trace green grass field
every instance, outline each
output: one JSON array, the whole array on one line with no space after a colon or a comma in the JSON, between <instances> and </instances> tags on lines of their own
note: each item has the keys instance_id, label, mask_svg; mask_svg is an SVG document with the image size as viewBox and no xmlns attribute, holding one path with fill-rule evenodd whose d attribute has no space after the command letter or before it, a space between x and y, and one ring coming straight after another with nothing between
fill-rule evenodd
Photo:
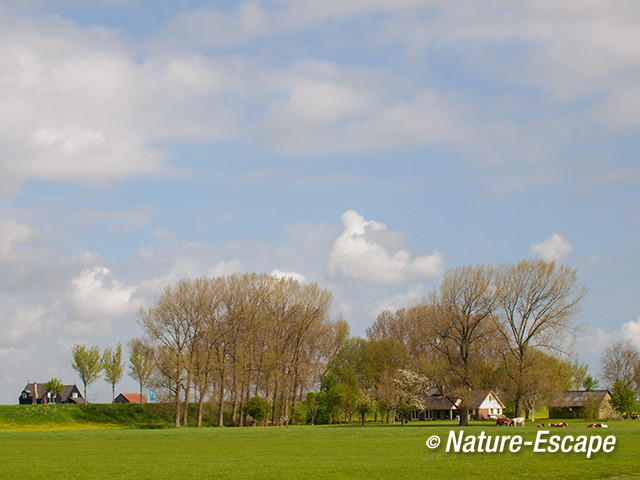
<instances>
[{"instance_id":1,"label":"green grass field","mask_svg":"<svg viewBox=\"0 0 640 480\"><path fill-rule=\"evenodd\" d=\"M379 479L412 478L463 479L468 478L565 479L640 478L640 421L610 422L610 428L605 430L586 429L587 422L571 421L568 429L549 429L553 435L615 435L617 443L613 453L596 453L588 460L583 453L534 453L530 447L518 453L445 453L445 444L450 431L458 432L461 428L446 422L416 423L406 426L392 425L290 427L148 429L115 427L116 422L56 424L44 422L38 427L33 421L20 428L16 419L11 427L0 416L0 451L2 455L0 478L95 479L133 478L138 479L188 478L261 479L291 478L296 479ZM539 430L530 424L523 428L496 427L485 422L475 422L464 428L465 434L522 435L524 441L533 440ZM431 450L426 447L425 441L435 434L443 440L439 448Z\"/></svg>"}]
</instances>

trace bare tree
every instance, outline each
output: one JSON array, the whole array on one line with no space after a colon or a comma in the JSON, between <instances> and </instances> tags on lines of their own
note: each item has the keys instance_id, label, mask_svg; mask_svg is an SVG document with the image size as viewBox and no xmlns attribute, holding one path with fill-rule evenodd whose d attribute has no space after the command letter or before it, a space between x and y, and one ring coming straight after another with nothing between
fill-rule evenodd
<instances>
[{"instance_id":1,"label":"bare tree","mask_svg":"<svg viewBox=\"0 0 640 480\"><path fill-rule=\"evenodd\" d=\"M501 266L496 277L496 290L500 315L500 331L505 344L504 359L508 367L506 371L513 383L516 416L521 416L526 383L529 376L531 348L558 354L566 352L568 339L572 338L575 332L574 317L578 314L580 301L586 294L586 289L577 285L577 273L573 269L540 260L524 260L516 264L506 264Z\"/></svg>"},{"instance_id":2,"label":"bare tree","mask_svg":"<svg viewBox=\"0 0 640 480\"><path fill-rule=\"evenodd\" d=\"M172 392L175 407L174 418L176 427L180 427L181 413L181 400L180 395L185 386L187 362L187 348L190 337L189 331L191 318L189 305L187 301L189 282L185 280L175 285L167 285L158 300L150 307L139 311L137 319L147 336L150 343L156 345L154 358L156 366L163 380L163 384Z\"/></svg>"},{"instance_id":3,"label":"bare tree","mask_svg":"<svg viewBox=\"0 0 640 480\"><path fill-rule=\"evenodd\" d=\"M443 394L455 402L459 399L460 425L466 425L468 421L468 410L469 392L480 384L481 374L484 368L483 364L488 356L495 329L494 315L496 304L495 290L493 285L494 271L490 266L466 266L447 271L438 291L432 294L430 308L424 310L428 335L431 340L432 359L430 377L443 390Z\"/></svg>"},{"instance_id":4,"label":"bare tree","mask_svg":"<svg viewBox=\"0 0 640 480\"><path fill-rule=\"evenodd\" d=\"M640 359L638 349L633 345L629 343L618 342L607 347L601 359L602 369L602 378L611 389L617 381L621 381L625 387L630 388L638 387L638 385L634 385L640 373Z\"/></svg>"}]
</instances>

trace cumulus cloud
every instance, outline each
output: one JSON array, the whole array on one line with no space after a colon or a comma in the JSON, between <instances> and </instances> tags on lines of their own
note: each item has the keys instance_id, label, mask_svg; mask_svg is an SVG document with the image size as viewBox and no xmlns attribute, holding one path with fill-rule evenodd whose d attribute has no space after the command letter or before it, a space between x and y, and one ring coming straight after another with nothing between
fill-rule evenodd
<instances>
[{"instance_id":1,"label":"cumulus cloud","mask_svg":"<svg viewBox=\"0 0 640 480\"><path fill-rule=\"evenodd\" d=\"M385 224L373 221L367 221L355 211L350 210L342 214L343 232L335 242L329 258L329 271L368 282L390 284L417 281L432 278L442 274L444 267L444 261L442 255L438 252L418 257L412 258L410 252L401 246L403 238L401 234L388 230Z\"/></svg>"},{"instance_id":2,"label":"cumulus cloud","mask_svg":"<svg viewBox=\"0 0 640 480\"><path fill-rule=\"evenodd\" d=\"M531 252L547 262L556 261L560 261L567 257L574 249L574 245L568 241L568 239L563 235L555 233L552 233L552 235L544 241L540 243L533 243L531 246Z\"/></svg>"},{"instance_id":3,"label":"cumulus cloud","mask_svg":"<svg viewBox=\"0 0 640 480\"><path fill-rule=\"evenodd\" d=\"M106 319L114 317L119 317L127 313L131 313L138 309L140 305L136 301L132 301L132 296L135 290L133 287L127 287L115 279L109 268L99 266L89 270L84 270L71 281L70 297L76 314L80 319Z\"/></svg>"},{"instance_id":4,"label":"cumulus cloud","mask_svg":"<svg viewBox=\"0 0 640 480\"><path fill-rule=\"evenodd\" d=\"M306 282L306 278L301 274L294 272L285 272L278 269L274 269L270 275L279 278L291 279L302 283Z\"/></svg>"},{"instance_id":5,"label":"cumulus cloud","mask_svg":"<svg viewBox=\"0 0 640 480\"><path fill-rule=\"evenodd\" d=\"M633 344L640 349L640 317L635 321L630 321L623 324L621 331L624 338Z\"/></svg>"}]
</instances>

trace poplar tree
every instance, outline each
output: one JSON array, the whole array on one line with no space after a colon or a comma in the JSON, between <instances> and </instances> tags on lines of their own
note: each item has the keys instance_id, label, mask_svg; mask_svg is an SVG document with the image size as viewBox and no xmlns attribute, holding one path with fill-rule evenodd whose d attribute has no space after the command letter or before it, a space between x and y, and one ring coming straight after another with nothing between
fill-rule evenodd
<instances>
[{"instance_id":1,"label":"poplar tree","mask_svg":"<svg viewBox=\"0 0 640 480\"><path fill-rule=\"evenodd\" d=\"M84 390L84 404L87 405L87 387L93 383L99 378L103 368L101 358L100 351L98 346L87 347L87 344L76 344L72 346L72 359L71 366L78 374L83 384Z\"/></svg>"},{"instance_id":2,"label":"poplar tree","mask_svg":"<svg viewBox=\"0 0 640 480\"><path fill-rule=\"evenodd\" d=\"M124 374L125 365L122 361L122 347L119 342L114 349L110 348L106 348L103 353L102 360L102 365L104 372L104 378L112 387L112 404L115 404L115 390L116 384L120 382Z\"/></svg>"}]
</instances>

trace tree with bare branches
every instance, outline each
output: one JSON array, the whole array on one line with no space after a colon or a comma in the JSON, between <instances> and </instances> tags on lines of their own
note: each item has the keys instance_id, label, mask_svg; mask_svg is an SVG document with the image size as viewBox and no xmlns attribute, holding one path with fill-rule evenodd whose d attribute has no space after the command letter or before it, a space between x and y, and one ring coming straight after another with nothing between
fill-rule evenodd
<instances>
[{"instance_id":1,"label":"tree with bare branches","mask_svg":"<svg viewBox=\"0 0 640 480\"><path fill-rule=\"evenodd\" d=\"M586 293L586 288L578 286L576 270L540 260L523 260L516 264L505 264L498 269L495 286L500 317L499 330L504 342L503 360L508 367L506 371L514 386L515 414L521 417L526 386L534 364L529 361L533 349L554 353L566 353L569 346L567 341L572 338L576 330L574 320L579 310L579 305Z\"/></svg>"},{"instance_id":2,"label":"tree with bare branches","mask_svg":"<svg viewBox=\"0 0 640 480\"><path fill-rule=\"evenodd\" d=\"M429 376L454 404L459 398L460 425L468 425L468 404L471 390L479 387L486 360L490 355L492 342L495 336L495 319L496 299L494 285L494 268L487 266L466 266L453 269L446 272L439 289L431 294L430 307L424 310L427 335L431 340L431 367Z\"/></svg>"}]
</instances>

